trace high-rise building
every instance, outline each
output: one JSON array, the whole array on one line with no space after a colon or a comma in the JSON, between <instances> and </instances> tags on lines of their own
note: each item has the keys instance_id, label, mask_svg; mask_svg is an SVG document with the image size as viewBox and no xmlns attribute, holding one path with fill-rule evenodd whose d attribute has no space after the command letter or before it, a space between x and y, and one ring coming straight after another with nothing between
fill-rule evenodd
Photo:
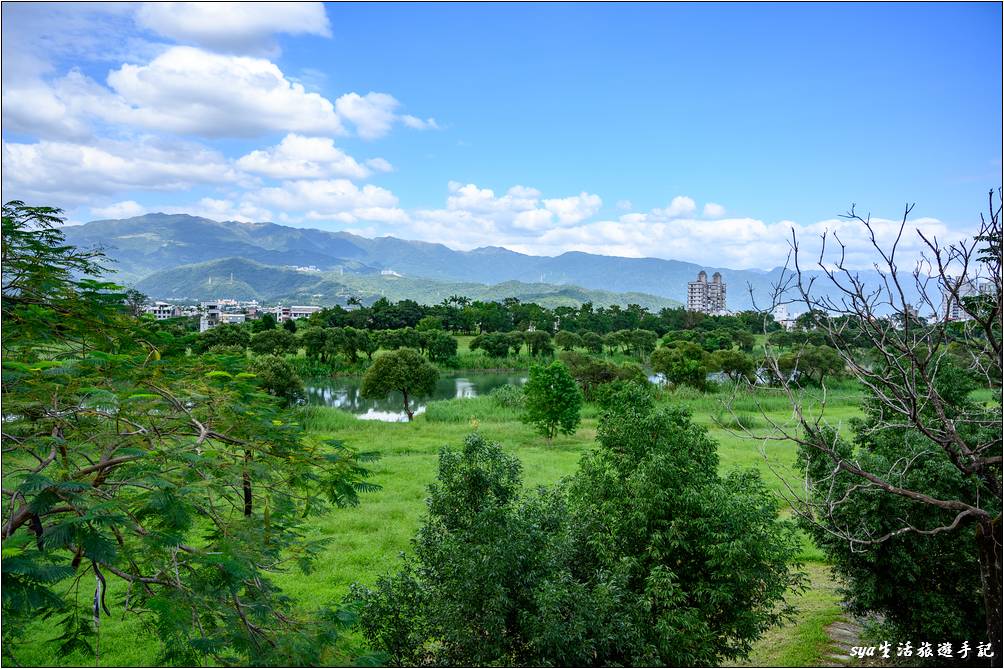
<instances>
[{"instance_id":1,"label":"high-rise building","mask_svg":"<svg viewBox=\"0 0 1004 669\"><path fill-rule=\"evenodd\" d=\"M711 314L722 313L726 311L726 303L727 285L722 280L720 272L715 272L709 284L706 272L702 270L698 275L696 280L688 283L687 310Z\"/></svg>"},{"instance_id":2,"label":"high-rise building","mask_svg":"<svg viewBox=\"0 0 1004 669\"><path fill-rule=\"evenodd\" d=\"M951 291L944 285L942 285L942 301L940 315L948 321L968 321L972 318L965 310L961 302L965 298L979 295L990 294L994 293L994 284L989 281L980 281L972 279L964 279L958 286L957 295L953 295ZM944 280L954 288L956 279L947 275Z\"/></svg>"}]
</instances>

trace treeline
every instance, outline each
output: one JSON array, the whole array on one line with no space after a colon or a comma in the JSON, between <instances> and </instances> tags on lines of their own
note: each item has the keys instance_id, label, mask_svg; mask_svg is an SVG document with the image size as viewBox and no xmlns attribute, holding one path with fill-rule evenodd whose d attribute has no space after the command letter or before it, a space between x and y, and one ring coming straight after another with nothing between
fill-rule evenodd
<instances>
[{"instance_id":1,"label":"treeline","mask_svg":"<svg viewBox=\"0 0 1004 669\"><path fill-rule=\"evenodd\" d=\"M522 302L516 298L507 298L500 302L473 301L463 296L453 296L436 305L421 305L410 299L394 303L382 297L371 305L348 309L338 306L322 309L309 317L310 324L326 327L352 327L369 330L385 330L411 327L419 328L422 323L438 323L438 327L455 334L473 335L497 332L530 331L543 331L553 335L562 330L580 335L589 332L603 335L618 331L640 329L653 331L660 337L673 330L740 330L753 333L764 333L766 317L767 332L780 329L771 316L755 312L745 312L732 316L712 316L682 308L663 309L656 314L639 305L596 307L591 303L584 303L578 308L563 306L550 309L531 302Z\"/></svg>"}]
</instances>

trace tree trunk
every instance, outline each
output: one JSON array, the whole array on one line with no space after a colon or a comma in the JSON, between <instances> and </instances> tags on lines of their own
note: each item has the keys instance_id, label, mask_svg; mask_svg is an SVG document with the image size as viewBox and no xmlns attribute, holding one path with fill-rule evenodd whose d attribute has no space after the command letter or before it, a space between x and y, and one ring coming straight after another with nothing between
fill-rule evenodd
<instances>
[{"instance_id":1,"label":"tree trunk","mask_svg":"<svg viewBox=\"0 0 1004 669\"><path fill-rule=\"evenodd\" d=\"M245 451L245 463L242 475L242 481L244 508L244 516L247 517L251 516L253 511L253 501L251 475L250 476L249 465L252 458L250 451Z\"/></svg>"},{"instance_id":2,"label":"tree trunk","mask_svg":"<svg viewBox=\"0 0 1004 669\"><path fill-rule=\"evenodd\" d=\"M991 666L1000 667L1004 658L1004 650L1001 646L1002 638L1002 578L1002 531L1000 515L996 519L980 522L976 529L976 537L979 553L982 586L985 608L987 631L987 639L991 644L991 649L994 655L990 660Z\"/></svg>"},{"instance_id":3,"label":"tree trunk","mask_svg":"<svg viewBox=\"0 0 1004 669\"><path fill-rule=\"evenodd\" d=\"M404 408L408 418L409 422L413 420L414 414L410 407L408 391L406 389L402 389Z\"/></svg>"}]
</instances>

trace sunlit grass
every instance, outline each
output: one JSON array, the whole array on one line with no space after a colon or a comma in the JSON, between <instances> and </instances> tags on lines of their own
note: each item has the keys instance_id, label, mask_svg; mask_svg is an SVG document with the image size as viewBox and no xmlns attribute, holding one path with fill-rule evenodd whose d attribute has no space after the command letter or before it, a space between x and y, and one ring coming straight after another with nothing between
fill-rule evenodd
<instances>
[{"instance_id":1,"label":"sunlit grass","mask_svg":"<svg viewBox=\"0 0 1004 669\"><path fill-rule=\"evenodd\" d=\"M339 605L353 582L369 584L396 566L399 554L410 550L410 541L424 516L427 487L435 478L439 451L444 447L460 448L465 435L476 429L521 459L526 486L549 485L574 472L582 455L595 446L598 411L591 403L584 407L582 425L574 435L556 437L551 445L520 421L518 411L501 405L490 397L435 401L410 424L360 420L338 409L314 406L298 409L298 418L312 440L334 438L357 450L378 452L380 459L367 465L381 490L363 495L359 507L332 510L315 520L309 535L330 540L310 575L293 572L277 574L274 580L305 609ZM685 406L719 444L720 471L751 467L761 470L766 483L777 495L779 509L784 509L784 486L778 475L797 486L794 444L763 439L770 421L791 423L793 411L783 396L768 388L734 395L724 389L712 395L681 389L659 393L659 404ZM819 631L839 613L821 553L804 535L800 560L809 564L814 589L793 599L801 613L792 625L772 631L758 644L752 660L755 664L788 665L816 664L824 646ZM133 615L122 620L120 602L102 625L101 665L152 665L157 659L153 636ZM22 651L19 662L30 665L94 665L94 656L81 653L56 657L54 644L36 644ZM859 396L852 386L829 395L825 411L828 419L843 424L856 413ZM40 622L33 633L39 641L60 635L50 622ZM343 661L351 662L353 650L363 650L362 640L351 632ZM742 425L728 423L730 401ZM89 583L81 586L81 601L84 605L92 590ZM810 409L818 405L819 391L808 391ZM109 602L116 602L123 589L116 585L110 592Z\"/></svg>"}]
</instances>

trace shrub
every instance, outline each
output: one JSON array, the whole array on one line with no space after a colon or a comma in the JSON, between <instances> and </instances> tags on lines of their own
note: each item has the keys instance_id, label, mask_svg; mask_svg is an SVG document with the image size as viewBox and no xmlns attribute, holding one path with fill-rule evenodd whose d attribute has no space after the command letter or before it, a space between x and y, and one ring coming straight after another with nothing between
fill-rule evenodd
<instances>
[{"instance_id":1,"label":"shrub","mask_svg":"<svg viewBox=\"0 0 1004 669\"><path fill-rule=\"evenodd\" d=\"M628 383L611 401L601 420L598 450L584 457L579 470L567 484L524 492L520 460L477 433L467 436L462 451L442 450L436 482L429 487L428 513L413 541L414 552L396 573L380 578L372 589L353 584L349 600L358 608L362 633L397 665L460 666L712 666L747 656L753 641L792 612L782 598L802 577L788 568L799 548L793 526L778 520L774 499L754 470L719 477L715 442L682 411L656 411L644 388Z\"/></svg>"},{"instance_id":2,"label":"shrub","mask_svg":"<svg viewBox=\"0 0 1004 669\"><path fill-rule=\"evenodd\" d=\"M557 433L568 434L574 433L580 422L580 410L582 402L582 394L564 364L557 360L546 366L536 365L531 366L528 380L524 387L525 401L524 422L533 425L538 432L550 442Z\"/></svg>"},{"instance_id":3,"label":"shrub","mask_svg":"<svg viewBox=\"0 0 1004 669\"><path fill-rule=\"evenodd\" d=\"M493 389L487 394L496 405L504 408L516 410L521 410L525 407L526 399L523 387L507 384Z\"/></svg>"},{"instance_id":4,"label":"shrub","mask_svg":"<svg viewBox=\"0 0 1004 669\"><path fill-rule=\"evenodd\" d=\"M259 384L267 393L282 399L288 404L294 404L301 401L306 397L303 383L291 364L283 358L272 355L264 355L253 360L250 366L250 371L256 375Z\"/></svg>"},{"instance_id":5,"label":"shrub","mask_svg":"<svg viewBox=\"0 0 1004 669\"><path fill-rule=\"evenodd\" d=\"M282 355L287 353L294 352L297 348L297 342L293 334L283 329L269 329L257 333L252 336L250 340L250 347L253 352L259 355Z\"/></svg>"}]
</instances>

